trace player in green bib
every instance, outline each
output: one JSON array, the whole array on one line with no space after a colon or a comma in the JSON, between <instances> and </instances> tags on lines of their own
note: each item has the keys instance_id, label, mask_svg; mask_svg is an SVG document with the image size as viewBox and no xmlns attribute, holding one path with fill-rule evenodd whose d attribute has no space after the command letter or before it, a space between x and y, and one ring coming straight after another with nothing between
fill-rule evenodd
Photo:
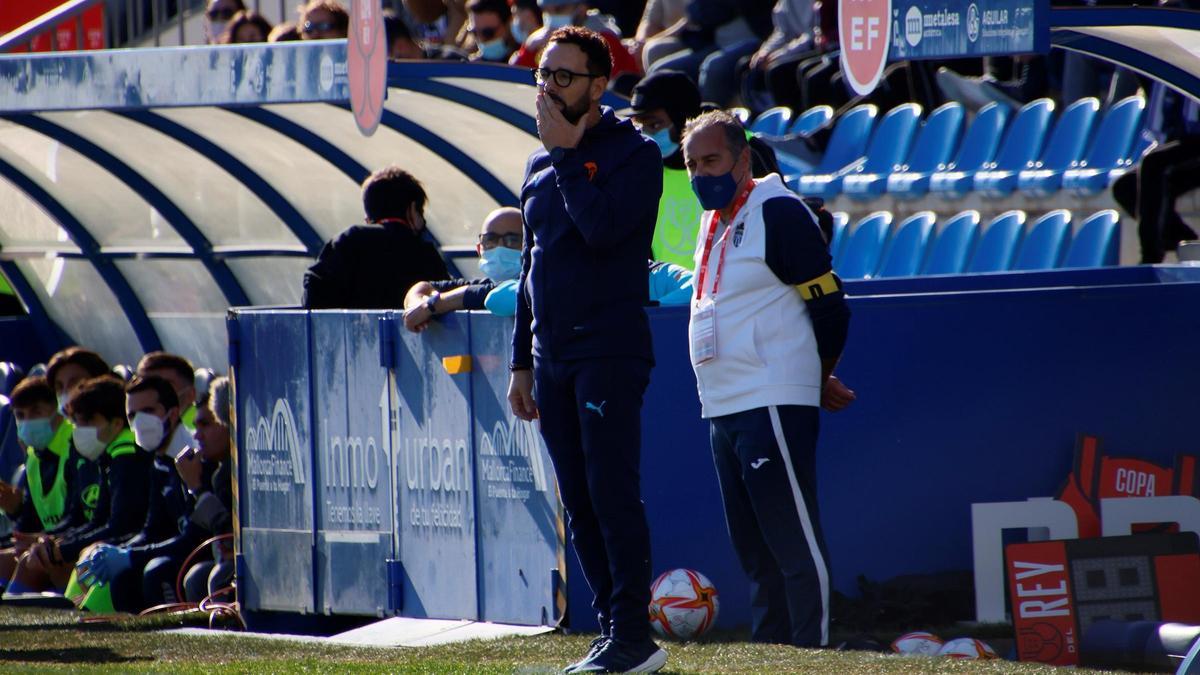
<instances>
[{"instance_id":1,"label":"player in green bib","mask_svg":"<svg viewBox=\"0 0 1200 675\"><path fill-rule=\"evenodd\" d=\"M27 489L21 490L5 484L0 490L0 504L14 521L13 546L0 550L0 593L7 587L20 557L36 541L38 533L52 530L66 515L70 491L68 470L73 427L57 410L57 403L53 389L45 377L27 377L13 391L10 399L16 423L18 439L26 449L25 473Z\"/></svg>"},{"instance_id":2,"label":"player in green bib","mask_svg":"<svg viewBox=\"0 0 1200 675\"><path fill-rule=\"evenodd\" d=\"M703 108L699 89L686 74L674 71L656 71L644 78L633 90L630 109L626 111L640 131L658 145L663 158L663 188L652 246L654 260L672 263L691 270L698 228L703 210L694 192L684 164L680 143L681 133L687 120L699 115ZM747 132L751 148L753 175L762 177L779 171L773 150L767 144Z\"/></svg>"}]
</instances>

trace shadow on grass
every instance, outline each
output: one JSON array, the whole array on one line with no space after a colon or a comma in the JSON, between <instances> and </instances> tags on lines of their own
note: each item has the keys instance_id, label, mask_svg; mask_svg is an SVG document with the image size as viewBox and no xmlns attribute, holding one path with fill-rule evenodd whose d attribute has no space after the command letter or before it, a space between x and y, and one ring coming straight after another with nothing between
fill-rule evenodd
<instances>
[{"instance_id":1,"label":"shadow on grass","mask_svg":"<svg viewBox=\"0 0 1200 675\"><path fill-rule=\"evenodd\" d=\"M118 653L109 648L97 647L79 647L63 649L0 649L0 661L12 661L30 663L124 663L153 660L151 657L143 656L128 657Z\"/></svg>"}]
</instances>

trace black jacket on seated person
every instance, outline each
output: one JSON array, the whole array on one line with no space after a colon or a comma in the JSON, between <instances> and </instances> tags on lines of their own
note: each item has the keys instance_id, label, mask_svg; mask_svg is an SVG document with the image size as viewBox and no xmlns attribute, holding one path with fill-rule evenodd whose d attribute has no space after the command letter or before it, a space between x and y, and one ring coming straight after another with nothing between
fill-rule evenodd
<instances>
[{"instance_id":1,"label":"black jacket on seated person","mask_svg":"<svg viewBox=\"0 0 1200 675\"><path fill-rule=\"evenodd\" d=\"M411 286L420 281L444 280L450 278L445 263L436 247L403 223L389 223L353 226L325 245L314 263L304 275L303 306L308 309L402 309L405 295Z\"/></svg>"}]
</instances>

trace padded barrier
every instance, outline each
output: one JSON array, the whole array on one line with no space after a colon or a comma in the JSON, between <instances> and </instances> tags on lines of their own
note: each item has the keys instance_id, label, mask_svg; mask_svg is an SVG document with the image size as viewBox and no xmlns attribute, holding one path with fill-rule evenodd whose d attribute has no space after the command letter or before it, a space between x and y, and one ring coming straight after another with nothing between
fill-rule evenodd
<instances>
[{"instance_id":1,"label":"padded barrier","mask_svg":"<svg viewBox=\"0 0 1200 675\"><path fill-rule=\"evenodd\" d=\"M1152 461L1165 462L1194 439L1191 421L1200 393L1177 369L1192 356L1200 315L1176 310L1200 303L1200 269L1178 266L1141 267L846 281L854 319L839 375L859 396L843 413L823 415L818 458L819 500L836 590L854 595L859 574L877 582L901 575L971 569L970 504L1052 495L1071 466L1076 432L1103 435L1111 448ZM487 432L495 449L512 433L512 454L473 452L475 479L470 496L406 495L408 475L401 483L400 504L460 504L474 512L474 538L469 542L420 541L442 549L437 558L404 548L404 537L423 537L399 523L405 597L397 613L408 616L460 614L523 623L553 622L558 604L551 581L559 550L551 515L558 513L545 455L539 458L547 492L537 489L535 461L525 456L537 437L510 420L503 400L510 321L479 315L442 317L422 336L401 335L394 319L378 340L394 342L398 437L438 441L441 478L460 476L459 436L478 451ZM329 327L311 328L303 311L235 310L230 332L236 344L242 572L249 572L243 591L247 608L314 611L349 613L339 598L388 596L390 574L362 574L355 596L324 593L313 560L317 540L312 495L328 495L319 471L312 475L311 423L325 400L345 401L349 434L373 434L383 393L377 376L344 398L309 391L310 356L314 391L341 368L334 350L310 354L310 338ZM748 589L726 533L717 483L686 350L686 307L650 308L656 363L643 412L643 493L651 528L654 573L676 566L695 567L711 578L722 594L721 627L744 625L749 619ZM575 630L593 629L588 591L567 551L568 619ZM346 340L365 339L361 360L341 359L371 371L370 329L346 314ZM459 355L469 335L471 372L450 374L443 359ZM530 497L483 503L491 480ZM279 431L247 450L245 425ZM345 539L346 552L374 556L374 544ZM299 441L299 475L288 464L292 452L279 438ZM289 409L294 425L289 432L266 410ZM501 456L513 471L479 470ZM266 493L246 489L254 481L284 488ZM355 509L376 503L349 492ZM359 386L347 371L347 388Z\"/></svg>"}]
</instances>

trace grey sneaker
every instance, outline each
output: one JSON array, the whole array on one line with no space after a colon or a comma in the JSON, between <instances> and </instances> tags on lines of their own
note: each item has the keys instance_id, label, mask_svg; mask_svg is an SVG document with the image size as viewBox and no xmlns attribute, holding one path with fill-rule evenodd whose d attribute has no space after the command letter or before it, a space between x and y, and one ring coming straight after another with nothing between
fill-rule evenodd
<instances>
[{"instance_id":1,"label":"grey sneaker","mask_svg":"<svg viewBox=\"0 0 1200 675\"><path fill-rule=\"evenodd\" d=\"M567 666L562 672L565 673L572 673L579 672L578 668L592 659L601 651L611 638L605 635L600 635L590 642L587 654L580 660Z\"/></svg>"},{"instance_id":2,"label":"grey sneaker","mask_svg":"<svg viewBox=\"0 0 1200 675\"><path fill-rule=\"evenodd\" d=\"M639 642L622 641L614 638L609 640L594 657L581 663L573 672L578 673L647 673L658 672L667 662L667 652L649 638Z\"/></svg>"}]
</instances>

